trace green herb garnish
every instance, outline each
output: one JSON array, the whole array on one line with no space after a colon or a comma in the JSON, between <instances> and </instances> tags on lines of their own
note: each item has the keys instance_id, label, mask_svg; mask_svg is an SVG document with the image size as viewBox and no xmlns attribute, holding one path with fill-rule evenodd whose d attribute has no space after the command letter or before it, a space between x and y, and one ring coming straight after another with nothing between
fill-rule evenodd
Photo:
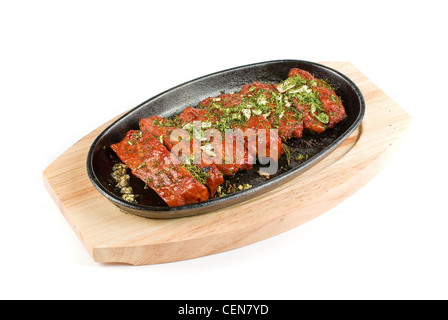
<instances>
[{"instance_id":1,"label":"green herb garnish","mask_svg":"<svg viewBox=\"0 0 448 320\"><path fill-rule=\"evenodd\" d=\"M198 182L202 184L206 184L208 178L210 177L208 173L202 170L199 166L190 164L186 164L184 163L183 165L192 175Z\"/></svg>"},{"instance_id":2,"label":"green herb garnish","mask_svg":"<svg viewBox=\"0 0 448 320\"><path fill-rule=\"evenodd\" d=\"M290 162L291 158L291 152L288 146L284 143L283 144L283 149L285 150L285 154L287 159L288 165L290 165L291 161Z\"/></svg>"},{"instance_id":3,"label":"green herb garnish","mask_svg":"<svg viewBox=\"0 0 448 320\"><path fill-rule=\"evenodd\" d=\"M328 124L329 122L329 116L325 113L322 112L320 113L316 116L315 115L316 119L325 124Z\"/></svg>"}]
</instances>

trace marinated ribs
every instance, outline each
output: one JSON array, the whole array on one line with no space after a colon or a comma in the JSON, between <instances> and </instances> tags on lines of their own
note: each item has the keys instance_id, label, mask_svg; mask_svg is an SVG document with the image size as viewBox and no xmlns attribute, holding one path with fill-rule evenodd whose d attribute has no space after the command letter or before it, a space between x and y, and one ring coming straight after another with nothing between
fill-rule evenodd
<instances>
[{"instance_id":1,"label":"marinated ribs","mask_svg":"<svg viewBox=\"0 0 448 320\"><path fill-rule=\"evenodd\" d=\"M172 163L171 153L150 133L137 130L130 130L122 141L116 144L111 145L112 150L116 153L122 162L131 169L132 174L144 181L148 187L152 189L171 207L179 206L187 204L202 202L209 199L209 192L205 186L197 181L187 169L182 165Z\"/></svg>"},{"instance_id":2,"label":"marinated ribs","mask_svg":"<svg viewBox=\"0 0 448 320\"><path fill-rule=\"evenodd\" d=\"M205 98L195 107L188 107L180 114L170 119L154 116L140 119L139 124L140 130L130 130L123 141L111 146L118 156L131 170L134 175L142 180L151 188L156 191L169 206L176 206L205 201L216 194L218 187L224 183L224 176L230 176L241 170L251 170L257 159L265 157L275 161L285 152L284 144L291 138L301 138L306 130L320 134L345 119L347 115L341 100L330 85L302 69L294 68L289 71L287 79L278 84L263 83L255 81L245 85L238 92L222 93L218 96ZM224 132L233 128L233 135L229 137ZM204 136L208 129L217 135ZM185 137L185 129L189 133ZM172 159L178 159L175 164Z\"/></svg>"}]
</instances>

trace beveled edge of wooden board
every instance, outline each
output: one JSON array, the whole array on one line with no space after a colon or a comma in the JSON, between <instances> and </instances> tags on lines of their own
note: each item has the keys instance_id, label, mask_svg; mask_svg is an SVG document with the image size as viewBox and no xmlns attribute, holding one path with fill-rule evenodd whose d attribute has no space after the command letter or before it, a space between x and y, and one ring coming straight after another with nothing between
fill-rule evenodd
<instances>
[{"instance_id":1,"label":"beveled edge of wooden board","mask_svg":"<svg viewBox=\"0 0 448 320\"><path fill-rule=\"evenodd\" d=\"M88 149L95 138L113 119L97 129L79 141L51 164L44 172L44 180L46 188L73 229L95 261L107 263L125 263L139 265L168 262L188 259L238 248L270 237L298 226L324 213L357 191L384 167L404 137L411 121L411 117L349 62L325 62L322 63L343 73L353 80L361 90L366 101L366 113L362 125L339 147L320 163L297 178L268 193L243 203L214 212L197 216L165 220L144 218L124 213L95 190L87 176L85 164ZM283 207L279 208L277 203L282 203Z\"/></svg>"}]
</instances>

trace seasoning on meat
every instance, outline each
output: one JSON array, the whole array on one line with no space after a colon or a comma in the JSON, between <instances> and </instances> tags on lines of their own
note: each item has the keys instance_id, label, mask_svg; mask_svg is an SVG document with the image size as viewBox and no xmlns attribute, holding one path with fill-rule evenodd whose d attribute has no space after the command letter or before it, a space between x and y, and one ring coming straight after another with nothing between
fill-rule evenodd
<instances>
[{"instance_id":1,"label":"seasoning on meat","mask_svg":"<svg viewBox=\"0 0 448 320\"><path fill-rule=\"evenodd\" d=\"M184 166L177 164L173 164L170 152L154 136L149 133L135 130L130 130L122 142L111 145L111 147L125 165L131 169L132 174L144 181L150 187L171 207L200 202L205 201L209 199L209 193L206 187L197 181Z\"/></svg>"},{"instance_id":2,"label":"seasoning on meat","mask_svg":"<svg viewBox=\"0 0 448 320\"><path fill-rule=\"evenodd\" d=\"M199 141L193 137L187 141L171 139L171 133L177 129L172 122L170 122L166 119L156 116L152 116L152 117L140 119L139 124L141 132L148 132L162 141L169 151L173 151L173 148L177 145L180 150L189 149L190 152L188 161L182 161L184 165L195 177L199 182L207 186L212 197L216 194L217 188L220 185L224 182L223 175L216 165L210 158L209 154L202 151ZM197 161L194 159L200 159Z\"/></svg>"},{"instance_id":3,"label":"seasoning on meat","mask_svg":"<svg viewBox=\"0 0 448 320\"><path fill-rule=\"evenodd\" d=\"M320 122L327 125L326 127L331 128L338 123L347 117L345 109L340 98L329 84L322 80L316 78L308 72L297 68L292 68L288 75L288 79L293 79L293 82L301 82L302 86L300 90L305 90L308 94L308 102L303 98L301 102L296 99L295 103L299 110L302 108L304 112L313 117ZM308 122L309 129L319 133L326 130L312 121Z\"/></svg>"}]
</instances>

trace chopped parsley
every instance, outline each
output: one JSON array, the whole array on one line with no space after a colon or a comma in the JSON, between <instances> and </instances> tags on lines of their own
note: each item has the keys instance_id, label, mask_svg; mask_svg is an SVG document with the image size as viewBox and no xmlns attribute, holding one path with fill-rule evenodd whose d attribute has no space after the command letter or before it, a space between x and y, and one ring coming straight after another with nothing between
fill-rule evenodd
<instances>
[{"instance_id":1,"label":"chopped parsley","mask_svg":"<svg viewBox=\"0 0 448 320\"><path fill-rule=\"evenodd\" d=\"M288 165L292 164L291 163L291 152L288 146L284 143L283 144L283 149L284 149L287 160Z\"/></svg>"},{"instance_id":2,"label":"chopped parsley","mask_svg":"<svg viewBox=\"0 0 448 320\"><path fill-rule=\"evenodd\" d=\"M207 181L207 180L210 176L206 171L202 170L199 166L192 164L186 164L184 163L183 165L198 182L205 185Z\"/></svg>"}]
</instances>

